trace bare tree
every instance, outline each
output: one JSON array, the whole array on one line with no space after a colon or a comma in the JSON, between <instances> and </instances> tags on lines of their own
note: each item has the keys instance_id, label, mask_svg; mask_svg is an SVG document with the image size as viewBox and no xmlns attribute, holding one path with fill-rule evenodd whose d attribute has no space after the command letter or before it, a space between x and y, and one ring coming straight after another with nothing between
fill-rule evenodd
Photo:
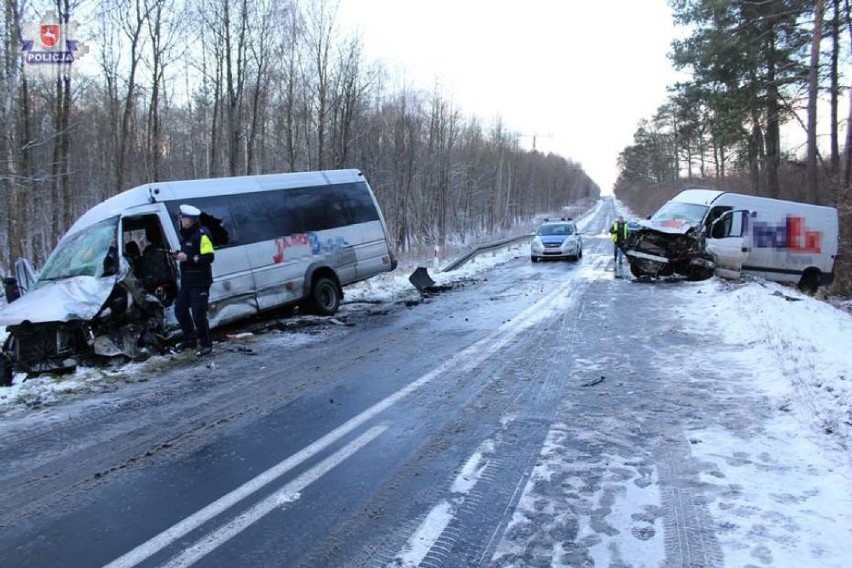
<instances>
[{"instance_id":1,"label":"bare tree","mask_svg":"<svg viewBox=\"0 0 852 568\"><path fill-rule=\"evenodd\" d=\"M818 196L817 141L817 102L819 87L819 58L822 35L824 8L824 0L815 0L813 31L808 79L808 116L807 139L807 189L810 200L816 200Z\"/></svg>"},{"instance_id":2,"label":"bare tree","mask_svg":"<svg viewBox=\"0 0 852 568\"><path fill-rule=\"evenodd\" d=\"M175 49L184 33L184 20L186 13L183 5L174 0L148 0L150 4L147 25L149 56L146 61L150 70L150 90L146 129L146 161L148 172L147 178L151 181L159 181L161 177L161 156L163 152L163 142L161 118L162 114L162 100L166 85L166 69L176 58Z\"/></svg>"},{"instance_id":3,"label":"bare tree","mask_svg":"<svg viewBox=\"0 0 852 568\"><path fill-rule=\"evenodd\" d=\"M128 42L127 48L129 55L126 84L121 112L121 121L118 133L117 158L115 162L117 188L123 189L127 179L132 178L133 161L128 159L128 154L133 142L136 126L132 121L135 113L137 101L138 81L137 77L141 60L144 54L144 46L146 39L144 34L152 6L148 5L145 0L118 0L114 6L113 16Z\"/></svg>"},{"instance_id":4,"label":"bare tree","mask_svg":"<svg viewBox=\"0 0 852 568\"><path fill-rule=\"evenodd\" d=\"M324 169L326 162L326 141L331 90L331 82L332 64L331 59L332 45L336 31L336 14L337 6L322 0L311 0L307 16L307 25L306 30L311 63L305 71L306 76L312 76L315 81L307 83L313 85L314 99L312 104L313 122L316 134L317 146L316 152L317 156L316 169Z\"/></svg>"},{"instance_id":5,"label":"bare tree","mask_svg":"<svg viewBox=\"0 0 852 568\"><path fill-rule=\"evenodd\" d=\"M21 36L21 17L25 7L25 0L6 0L3 15L2 67L3 79L2 108L0 108L0 127L3 131L2 144L3 167L0 173L4 195L3 204L5 241L0 259L7 268L18 257L25 255L22 230L26 225L26 207L20 196L19 178L27 175L26 164L28 132L27 125L29 114L29 107L26 78L21 74L21 62L18 52Z\"/></svg>"}]
</instances>

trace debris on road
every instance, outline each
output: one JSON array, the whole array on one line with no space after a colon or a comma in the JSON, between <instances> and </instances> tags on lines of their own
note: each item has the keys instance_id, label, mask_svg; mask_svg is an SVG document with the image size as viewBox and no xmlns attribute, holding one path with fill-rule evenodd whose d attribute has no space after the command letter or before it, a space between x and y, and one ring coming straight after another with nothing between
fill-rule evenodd
<instances>
[{"instance_id":1,"label":"debris on road","mask_svg":"<svg viewBox=\"0 0 852 568\"><path fill-rule=\"evenodd\" d=\"M784 294L777 290L770 295L783 298L788 301L800 301L803 299Z\"/></svg>"},{"instance_id":2,"label":"debris on road","mask_svg":"<svg viewBox=\"0 0 852 568\"><path fill-rule=\"evenodd\" d=\"M580 387L587 387L596 385L601 383L605 380L605 376L601 376L599 379L595 379L591 381L585 383L581 383Z\"/></svg>"},{"instance_id":3,"label":"debris on road","mask_svg":"<svg viewBox=\"0 0 852 568\"><path fill-rule=\"evenodd\" d=\"M437 285L428 273L427 268L420 266L409 276L409 280L418 290L421 294L425 295L447 291L453 287L450 285Z\"/></svg>"}]
</instances>

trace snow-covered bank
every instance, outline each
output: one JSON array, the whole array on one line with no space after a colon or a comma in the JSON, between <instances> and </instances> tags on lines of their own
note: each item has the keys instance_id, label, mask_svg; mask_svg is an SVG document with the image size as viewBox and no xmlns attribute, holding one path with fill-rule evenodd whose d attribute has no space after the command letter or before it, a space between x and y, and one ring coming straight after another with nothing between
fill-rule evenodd
<instances>
[{"instance_id":1,"label":"snow-covered bank","mask_svg":"<svg viewBox=\"0 0 852 568\"><path fill-rule=\"evenodd\" d=\"M792 414L815 435L849 448L852 438L852 315L829 304L777 283L754 280L738 283L713 279L685 289L679 314L696 329L723 330L722 338L728 345L739 349L739 366L749 372L756 388L763 390L780 410Z\"/></svg>"},{"instance_id":2,"label":"snow-covered bank","mask_svg":"<svg viewBox=\"0 0 852 568\"><path fill-rule=\"evenodd\" d=\"M743 424L737 432L719 425L685 432L690 441L692 456L704 464L701 481L708 496L707 505L717 527L716 534L724 553L726 566L763 565L845 567L852 555L852 460L849 456L852 428L852 316L843 310L775 283L759 281L732 283L715 279L679 290L683 300L677 308L687 331L721 339L720 358L733 367L718 368L717 372L745 378L748 391L742 397L754 403L757 392L760 408L754 408L755 424Z\"/></svg>"}]
</instances>

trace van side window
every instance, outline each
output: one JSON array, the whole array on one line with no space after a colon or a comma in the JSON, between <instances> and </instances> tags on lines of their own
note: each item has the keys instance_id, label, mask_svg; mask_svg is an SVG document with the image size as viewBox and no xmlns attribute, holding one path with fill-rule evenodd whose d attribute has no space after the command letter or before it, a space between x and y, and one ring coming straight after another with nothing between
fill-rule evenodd
<instances>
[{"instance_id":1,"label":"van side window","mask_svg":"<svg viewBox=\"0 0 852 568\"><path fill-rule=\"evenodd\" d=\"M233 219L238 229L242 245L270 240L289 235L323 230L360 223L379 220L379 215L365 182L322 186L304 187L242 194L231 196L230 200Z\"/></svg>"},{"instance_id":2,"label":"van side window","mask_svg":"<svg viewBox=\"0 0 852 568\"><path fill-rule=\"evenodd\" d=\"M222 220L224 228L229 232L228 246L243 245L272 240L288 235L318 231L379 220L379 213L365 182L350 183L263 191L208 198L189 199L185 201ZM178 214L180 202L174 201L166 204L177 230L179 230Z\"/></svg>"},{"instance_id":3,"label":"van side window","mask_svg":"<svg viewBox=\"0 0 852 568\"><path fill-rule=\"evenodd\" d=\"M229 205L229 196L217 196L213 197L194 198L176 201L170 201L165 203L176 232L180 234L179 207L181 203L188 203L197 207L205 213L213 216L222 221L222 227L227 233L227 243L214 243L217 249L246 244L244 238L234 222L234 216Z\"/></svg>"},{"instance_id":4,"label":"van side window","mask_svg":"<svg viewBox=\"0 0 852 568\"><path fill-rule=\"evenodd\" d=\"M238 226L242 244L248 244L275 239L290 234L298 232L296 225L290 215L283 198L283 191L276 190L233 195L229 197L234 223Z\"/></svg>"}]
</instances>

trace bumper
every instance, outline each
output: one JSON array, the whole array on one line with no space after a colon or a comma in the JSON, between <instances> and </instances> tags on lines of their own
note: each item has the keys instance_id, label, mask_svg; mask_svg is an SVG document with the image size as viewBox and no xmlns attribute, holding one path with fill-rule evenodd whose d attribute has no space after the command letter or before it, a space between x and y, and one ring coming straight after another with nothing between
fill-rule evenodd
<instances>
[{"instance_id":1,"label":"bumper","mask_svg":"<svg viewBox=\"0 0 852 568\"><path fill-rule=\"evenodd\" d=\"M581 251L564 252L560 250L556 250L552 251L545 250L545 252L531 253L531 257L537 259L550 259L561 260L572 259L577 258Z\"/></svg>"}]
</instances>

